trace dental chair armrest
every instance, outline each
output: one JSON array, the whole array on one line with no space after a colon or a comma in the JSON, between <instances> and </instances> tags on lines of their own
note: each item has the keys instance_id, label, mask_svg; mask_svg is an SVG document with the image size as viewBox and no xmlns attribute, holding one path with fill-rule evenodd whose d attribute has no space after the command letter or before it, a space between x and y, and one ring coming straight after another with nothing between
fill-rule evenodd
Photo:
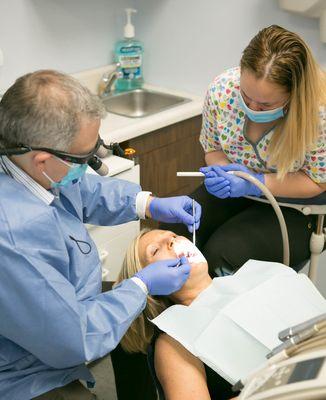
<instances>
[{"instance_id":1,"label":"dental chair armrest","mask_svg":"<svg viewBox=\"0 0 326 400\"><path fill-rule=\"evenodd\" d=\"M296 209L301 212L305 215L326 215L326 191L317 196L310 198L298 198L300 199L293 198L289 198L277 197L276 199L279 205L284 207L288 207ZM265 196L258 197L250 196L246 196L246 198L265 203L269 203Z\"/></svg>"}]
</instances>

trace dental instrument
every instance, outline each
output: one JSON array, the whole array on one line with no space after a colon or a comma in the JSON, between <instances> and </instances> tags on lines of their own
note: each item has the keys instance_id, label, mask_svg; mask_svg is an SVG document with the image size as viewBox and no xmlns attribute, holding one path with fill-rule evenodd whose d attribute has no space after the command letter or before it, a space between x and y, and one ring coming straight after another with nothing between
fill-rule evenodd
<instances>
[{"instance_id":1,"label":"dental instrument","mask_svg":"<svg viewBox=\"0 0 326 400\"><path fill-rule=\"evenodd\" d=\"M193 244L196 245L196 236L195 219L195 201L196 200L192 199L192 214L194 218L193 229Z\"/></svg>"},{"instance_id":2,"label":"dental instrument","mask_svg":"<svg viewBox=\"0 0 326 400\"><path fill-rule=\"evenodd\" d=\"M273 208L279 221L281 232L283 244L283 263L289 267L290 262L289 257L290 252L289 251L289 244L288 233L283 214L275 198L268 188L262 183L257 179L249 174L242 171L229 171L227 172L247 180L249 181L258 187L269 201ZM205 174L196 171L192 172L181 172L177 172L177 177L201 177Z\"/></svg>"},{"instance_id":3,"label":"dental instrument","mask_svg":"<svg viewBox=\"0 0 326 400\"><path fill-rule=\"evenodd\" d=\"M317 324L317 323L326 319L326 313L324 313L308 321L306 321L297 325L284 330L279 333L279 339L284 342L290 338L298 334L307 329L311 328Z\"/></svg>"},{"instance_id":4,"label":"dental instrument","mask_svg":"<svg viewBox=\"0 0 326 400\"><path fill-rule=\"evenodd\" d=\"M301 400L324 399L326 392L325 382L326 372L326 350L325 346L326 328L325 313L304 323L305 326L314 325L316 329L312 335L308 335L307 338L298 343L293 343L292 347L282 350L282 353L274 352L273 358L268 359L264 365L256 370L244 379L233 386L233 390L242 390L239 396L239 400L274 400L278 399L291 400ZM316 319L321 320L315 325Z\"/></svg>"}]
</instances>

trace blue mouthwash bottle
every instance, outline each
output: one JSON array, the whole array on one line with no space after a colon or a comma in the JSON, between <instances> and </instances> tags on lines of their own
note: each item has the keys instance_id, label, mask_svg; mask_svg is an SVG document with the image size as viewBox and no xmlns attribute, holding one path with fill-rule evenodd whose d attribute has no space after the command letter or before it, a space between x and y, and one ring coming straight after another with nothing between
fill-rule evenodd
<instances>
[{"instance_id":1,"label":"blue mouthwash bottle","mask_svg":"<svg viewBox=\"0 0 326 400\"><path fill-rule=\"evenodd\" d=\"M131 22L131 14L137 12L137 10L126 8L127 19L127 23L124 28L124 39L117 42L115 46L115 61L121 65L118 69L122 76L116 80L115 87L115 91L126 91L141 88L143 84L142 64L143 58L143 44L139 41L135 39L135 29Z\"/></svg>"}]
</instances>

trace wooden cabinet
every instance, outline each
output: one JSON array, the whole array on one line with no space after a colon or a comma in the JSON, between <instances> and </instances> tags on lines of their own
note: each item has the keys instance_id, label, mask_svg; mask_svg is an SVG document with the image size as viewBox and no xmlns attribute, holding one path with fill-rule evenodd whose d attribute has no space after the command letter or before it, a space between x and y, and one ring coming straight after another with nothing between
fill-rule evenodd
<instances>
[{"instance_id":1,"label":"wooden cabinet","mask_svg":"<svg viewBox=\"0 0 326 400\"><path fill-rule=\"evenodd\" d=\"M176 177L176 171L197 171L199 167L204 166L204 153L199 141L199 135L201 127L201 116L198 116L160 129L124 142L120 144L123 149L130 147L135 148L140 166L140 182L143 189L152 191L155 195L160 197L171 196L181 194L190 194L200 183L199 178L180 178Z\"/></svg>"},{"instance_id":2,"label":"wooden cabinet","mask_svg":"<svg viewBox=\"0 0 326 400\"><path fill-rule=\"evenodd\" d=\"M143 135L119 144L124 148L131 147L135 149L140 167L140 182L143 190L149 190L156 196L161 197L190 194L194 189L200 185L202 179L196 178L180 178L176 177L176 171L197 171L199 167L204 166L204 153L199 141L199 137L201 126L201 116L197 116Z\"/></svg>"}]
</instances>

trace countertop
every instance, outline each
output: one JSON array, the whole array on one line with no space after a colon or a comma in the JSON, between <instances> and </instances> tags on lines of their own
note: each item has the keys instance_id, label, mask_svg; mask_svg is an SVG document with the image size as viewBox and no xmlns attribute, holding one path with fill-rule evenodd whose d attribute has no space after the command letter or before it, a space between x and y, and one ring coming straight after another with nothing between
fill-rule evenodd
<instances>
[{"instance_id":1,"label":"countertop","mask_svg":"<svg viewBox=\"0 0 326 400\"><path fill-rule=\"evenodd\" d=\"M195 95L170 89L160 87L152 85L145 84L144 88L158 91L184 97L192 101L175 106L163 111L146 117L136 118L129 118L110 113L102 120L100 131L101 137L107 142L121 142L147 133L178 122L188 119L201 114L204 100L202 97ZM73 74L73 76L79 80L94 93L97 93L97 86L104 72L111 72L114 68L113 64L102 67Z\"/></svg>"}]
</instances>

